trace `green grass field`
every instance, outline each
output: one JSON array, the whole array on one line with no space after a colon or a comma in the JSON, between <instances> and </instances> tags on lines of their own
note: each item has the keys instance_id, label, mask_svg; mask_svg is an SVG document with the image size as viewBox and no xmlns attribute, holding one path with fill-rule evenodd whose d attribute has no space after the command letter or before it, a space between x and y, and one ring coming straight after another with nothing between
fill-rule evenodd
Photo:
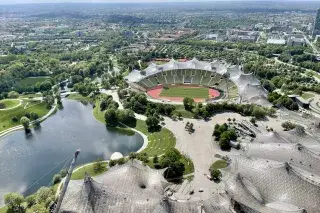
<instances>
[{"instance_id":1,"label":"green grass field","mask_svg":"<svg viewBox=\"0 0 320 213\"><path fill-rule=\"evenodd\" d=\"M31 77L22 79L18 82L17 83L18 85L29 86L34 85L38 82L43 82L48 79L50 78L46 77L40 77L30 78Z\"/></svg>"},{"instance_id":2,"label":"green grass field","mask_svg":"<svg viewBox=\"0 0 320 213\"><path fill-rule=\"evenodd\" d=\"M24 100L22 105L16 108L10 110L4 110L0 111L0 131L2 131L12 127L20 125L20 118L26 114L26 113L30 113L33 112L37 113L39 117L41 117L48 113L49 110L46 108L46 104L39 101L25 100ZM13 122L12 119L15 115L18 119L18 122ZM26 106L26 109L23 108Z\"/></svg>"},{"instance_id":3,"label":"green grass field","mask_svg":"<svg viewBox=\"0 0 320 213\"><path fill-rule=\"evenodd\" d=\"M104 162L103 164L104 170L99 172L96 172L94 169L94 164L92 164L85 166L78 170L72 173L71 180L79 180L84 179L85 175L85 172L87 172L90 177L91 175L91 177L99 175L107 171L107 162Z\"/></svg>"},{"instance_id":4,"label":"green grass field","mask_svg":"<svg viewBox=\"0 0 320 213\"><path fill-rule=\"evenodd\" d=\"M37 98L38 97L42 97L42 94L27 94L19 96L19 98L30 99Z\"/></svg>"},{"instance_id":5,"label":"green grass field","mask_svg":"<svg viewBox=\"0 0 320 213\"><path fill-rule=\"evenodd\" d=\"M311 93L306 92L302 92L304 93L300 96L304 99L307 100L313 98L315 95Z\"/></svg>"},{"instance_id":6,"label":"green grass field","mask_svg":"<svg viewBox=\"0 0 320 213\"><path fill-rule=\"evenodd\" d=\"M4 109L11 108L17 106L20 102L19 100L15 99L3 99L5 100L0 100L0 103L2 103L6 106L5 107Z\"/></svg>"},{"instance_id":7,"label":"green grass field","mask_svg":"<svg viewBox=\"0 0 320 213\"><path fill-rule=\"evenodd\" d=\"M148 129L146 124L145 121L137 120L137 124L135 128L136 129L146 135L147 135L148 139L149 142L147 146L142 152L142 153L146 153L150 156L159 155L163 154L167 151L173 148L174 148L175 144L176 144L176 140L173 133L167 129L165 128L160 128L162 129L158 132L153 132L155 133L148 132Z\"/></svg>"},{"instance_id":8,"label":"green grass field","mask_svg":"<svg viewBox=\"0 0 320 213\"><path fill-rule=\"evenodd\" d=\"M83 101L92 102L93 100L92 98L80 95L81 94L74 93L76 94L70 94L67 98L71 100Z\"/></svg>"},{"instance_id":9,"label":"green grass field","mask_svg":"<svg viewBox=\"0 0 320 213\"><path fill-rule=\"evenodd\" d=\"M160 95L160 96L167 97L181 97L198 98L208 98L209 96L209 92L208 88L203 88L201 87L197 88L179 87L171 87L167 89L163 89Z\"/></svg>"},{"instance_id":10,"label":"green grass field","mask_svg":"<svg viewBox=\"0 0 320 213\"><path fill-rule=\"evenodd\" d=\"M215 161L211 166L210 169L219 169L227 167L227 162L224 160L219 160Z\"/></svg>"}]
</instances>

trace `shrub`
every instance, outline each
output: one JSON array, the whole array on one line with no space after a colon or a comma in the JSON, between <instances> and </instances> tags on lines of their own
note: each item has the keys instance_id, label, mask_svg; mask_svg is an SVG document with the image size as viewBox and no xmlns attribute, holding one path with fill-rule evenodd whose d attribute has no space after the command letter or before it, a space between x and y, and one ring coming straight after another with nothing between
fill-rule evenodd
<instances>
[{"instance_id":1,"label":"shrub","mask_svg":"<svg viewBox=\"0 0 320 213\"><path fill-rule=\"evenodd\" d=\"M52 181L54 185L55 184L56 184L60 182L61 180L62 179L60 174L55 174Z\"/></svg>"},{"instance_id":2,"label":"shrub","mask_svg":"<svg viewBox=\"0 0 320 213\"><path fill-rule=\"evenodd\" d=\"M216 169L213 169L210 171L211 177L213 180L220 180L222 176L222 174L220 170Z\"/></svg>"},{"instance_id":3,"label":"shrub","mask_svg":"<svg viewBox=\"0 0 320 213\"><path fill-rule=\"evenodd\" d=\"M297 126L295 124L288 121L284 122L280 125L285 129L283 130L288 131L293 129Z\"/></svg>"}]
</instances>

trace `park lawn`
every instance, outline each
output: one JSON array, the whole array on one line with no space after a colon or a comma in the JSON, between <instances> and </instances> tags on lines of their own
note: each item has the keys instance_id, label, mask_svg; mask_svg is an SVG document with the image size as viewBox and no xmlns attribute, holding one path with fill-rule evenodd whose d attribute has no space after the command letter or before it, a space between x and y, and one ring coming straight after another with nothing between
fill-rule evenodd
<instances>
[{"instance_id":1,"label":"park lawn","mask_svg":"<svg viewBox=\"0 0 320 213\"><path fill-rule=\"evenodd\" d=\"M170 87L166 89L163 89L161 93L160 92L160 96L167 97L181 97L198 98L208 98L209 96L209 89L207 88L198 87L194 88L182 87Z\"/></svg>"},{"instance_id":2,"label":"park lawn","mask_svg":"<svg viewBox=\"0 0 320 213\"><path fill-rule=\"evenodd\" d=\"M137 130L143 133L144 134L148 137L148 144L146 148L142 151L142 153L146 153L150 156L161 155L165 153L169 150L175 147L176 141L174 134L172 132L165 128L160 128L162 129L158 132L152 132L154 133L149 132L146 124L145 121L139 120L137 120L137 124L135 128Z\"/></svg>"},{"instance_id":3,"label":"park lawn","mask_svg":"<svg viewBox=\"0 0 320 213\"><path fill-rule=\"evenodd\" d=\"M30 99L31 99L39 97L42 97L42 94L36 93L38 94L27 94L19 96L19 98L22 98L27 99L25 98Z\"/></svg>"},{"instance_id":4,"label":"park lawn","mask_svg":"<svg viewBox=\"0 0 320 213\"><path fill-rule=\"evenodd\" d=\"M25 86L30 86L34 85L39 82L44 82L46 80L51 79L48 77L35 77L33 78L29 77L27 78L22 79L18 82L17 83L18 85Z\"/></svg>"},{"instance_id":5,"label":"park lawn","mask_svg":"<svg viewBox=\"0 0 320 213\"><path fill-rule=\"evenodd\" d=\"M18 105L20 102L18 99L2 99L4 100L0 100L0 103L2 103L6 106L5 107L4 109L11 108Z\"/></svg>"},{"instance_id":6,"label":"park lawn","mask_svg":"<svg viewBox=\"0 0 320 213\"><path fill-rule=\"evenodd\" d=\"M184 106L182 105L175 105L176 109L173 112L174 115L178 116L179 114L180 113L183 118L194 118L194 114L192 112L185 110Z\"/></svg>"},{"instance_id":7,"label":"park lawn","mask_svg":"<svg viewBox=\"0 0 320 213\"><path fill-rule=\"evenodd\" d=\"M18 107L13 109L5 110L0 111L0 132L9 128L20 125L20 118L24 116L25 116L26 113L30 113L33 112L37 113L39 117L46 115L49 111L45 102L41 103L40 101L26 100L24 100L22 105ZM18 122L13 122L12 119L15 115L18 119ZM23 108L26 106L26 109Z\"/></svg>"},{"instance_id":8,"label":"park lawn","mask_svg":"<svg viewBox=\"0 0 320 213\"><path fill-rule=\"evenodd\" d=\"M107 167L108 163L107 162L103 162L103 168L105 168L101 171L97 172L94 170L94 165L93 163L85 166L78 170L72 173L71 180L79 180L84 179L85 175L85 172L87 172L90 177L91 175L91 177L99 175L107 171L108 170Z\"/></svg>"},{"instance_id":9,"label":"park lawn","mask_svg":"<svg viewBox=\"0 0 320 213\"><path fill-rule=\"evenodd\" d=\"M8 206L3 206L5 207L0 208L0 213L6 213L8 208L6 207Z\"/></svg>"},{"instance_id":10,"label":"park lawn","mask_svg":"<svg viewBox=\"0 0 320 213\"><path fill-rule=\"evenodd\" d=\"M83 96L77 93L73 94L70 94L67 98L71 100L81 101L92 102L93 100L92 98L85 96Z\"/></svg>"},{"instance_id":11,"label":"park lawn","mask_svg":"<svg viewBox=\"0 0 320 213\"><path fill-rule=\"evenodd\" d=\"M194 165L191 159L190 159L183 155L183 156L180 160L185 166L184 176L185 175L195 172L194 171Z\"/></svg>"},{"instance_id":12,"label":"park lawn","mask_svg":"<svg viewBox=\"0 0 320 213\"><path fill-rule=\"evenodd\" d=\"M306 92L302 92L304 93L300 96L304 99L307 100L314 97L315 95L311 93Z\"/></svg>"},{"instance_id":13,"label":"park lawn","mask_svg":"<svg viewBox=\"0 0 320 213\"><path fill-rule=\"evenodd\" d=\"M219 160L215 161L211 166L210 169L219 169L227 167L227 162L224 160Z\"/></svg>"}]
</instances>

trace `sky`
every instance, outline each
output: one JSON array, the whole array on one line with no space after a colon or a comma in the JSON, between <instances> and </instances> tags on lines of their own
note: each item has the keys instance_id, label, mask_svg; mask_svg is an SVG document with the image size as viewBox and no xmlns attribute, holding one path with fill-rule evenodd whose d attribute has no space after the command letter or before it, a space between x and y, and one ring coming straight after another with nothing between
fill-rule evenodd
<instances>
[{"instance_id":1,"label":"sky","mask_svg":"<svg viewBox=\"0 0 320 213\"><path fill-rule=\"evenodd\" d=\"M142 2L196 2L203 1L201 2L210 1L225 1L223 0L0 0L0 4L9 4L36 3L112 3L129 2L133 2L137 3ZM252 0L255 1L267 1L265 0ZM305 1L307 0L295 0L297 1ZM235 0L237 1L241 1L242 0ZM313 0L316 1L320 1L320 0ZM277 0L280 1L284 1L282 0ZM244 0L247 1L249 0Z\"/></svg>"}]
</instances>

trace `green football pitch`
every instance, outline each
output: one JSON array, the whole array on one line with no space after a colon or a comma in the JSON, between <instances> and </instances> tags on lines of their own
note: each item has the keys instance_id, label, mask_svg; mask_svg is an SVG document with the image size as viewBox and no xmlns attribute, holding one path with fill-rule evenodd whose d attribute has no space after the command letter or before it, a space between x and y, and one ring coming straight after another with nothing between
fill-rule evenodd
<instances>
[{"instance_id":1,"label":"green football pitch","mask_svg":"<svg viewBox=\"0 0 320 213\"><path fill-rule=\"evenodd\" d=\"M209 89L207 88L203 88L201 87L197 88L179 87L171 87L166 89L163 89L159 96L166 97L181 97L198 98L208 98L209 94Z\"/></svg>"}]
</instances>

